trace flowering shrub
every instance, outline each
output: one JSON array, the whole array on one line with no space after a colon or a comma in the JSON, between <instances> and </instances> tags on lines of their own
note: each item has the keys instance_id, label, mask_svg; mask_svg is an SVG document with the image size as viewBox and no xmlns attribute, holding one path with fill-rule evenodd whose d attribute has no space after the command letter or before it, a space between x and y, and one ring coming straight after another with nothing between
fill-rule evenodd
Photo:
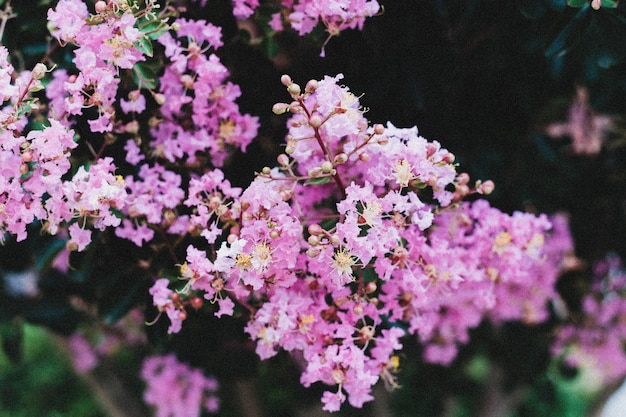
<instances>
[{"instance_id":1,"label":"flowering shrub","mask_svg":"<svg viewBox=\"0 0 626 417\"><path fill-rule=\"evenodd\" d=\"M555 228L548 216L520 212L504 213L481 198L495 190L493 181L471 181L469 173L459 172L455 156L438 142L421 137L416 127L404 128L370 122L361 101L342 81L342 74L309 80L301 86L285 74L280 78L286 98L271 108L276 115L284 115L287 134L275 167L263 167L251 183L240 187L223 171L234 151L245 152L260 131L260 118L242 111L236 101L243 95L218 53L224 46L221 27L205 20L185 18L183 6L151 0L99 0L92 6L80 0L60 0L46 15L55 46L32 70L16 71L7 49L0 45L0 89L3 101L0 117L0 228L4 240L13 236L17 242L34 238L31 228L59 238L49 253L51 267L68 276L83 264L98 264L88 255L105 246L133 247L138 258L118 260L127 275L114 274L114 286L131 285L129 290L103 292L113 305L100 306L108 320L115 321L133 308L132 292L141 290L151 296L151 324L166 322L172 339L183 330L191 313L209 320L229 315L241 320L259 358L268 360L283 351L291 353L300 367L300 383L306 387L319 383L329 387L321 396L324 410L337 412L345 401L356 408L373 399L372 387L380 381L395 389L405 341L414 337L423 347L424 361L450 366L474 329L486 321L496 326L516 320L532 326L551 317L550 302L558 299L556 281L573 249L567 229L555 217ZM141 375L146 384L145 402L155 407L159 416L187 416L218 411L216 380L182 363L172 354L146 358ZM332 37L347 29L362 29L365 19L383 11L377 1L284 1L272 12L269 27L276 32L290 27L302 36L321 26ZM83 337L75 335L69 345L80 353L79 368L87 372L98 360ZM261 10L260 2L233 0L233 15L242 20ZM568 326L558 338L560 346L576 336ZM135 275L151 279L148 285L127 284ZM591 301L584 302L589 314L600 309ZM108 268L106 256L99 266Z\"/></svg>"}]
</instances>

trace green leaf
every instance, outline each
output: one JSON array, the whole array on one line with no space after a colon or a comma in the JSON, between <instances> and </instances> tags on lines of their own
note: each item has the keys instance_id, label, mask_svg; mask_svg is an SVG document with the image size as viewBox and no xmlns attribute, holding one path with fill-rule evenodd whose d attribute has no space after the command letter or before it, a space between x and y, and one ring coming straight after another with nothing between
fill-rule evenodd
<instances>
[{"instance_id":1,"label":"green leaf","mask_svg":"<svg viewBox=\"0 0 626 417\"><path fill-rule=\"evenodd\" d=\"M23 335L22 326L17 320L13 320L9 321L0 321L0 339L2 343L2 349L8 359L15 363L21 362L22 358Z\"/></svg>"},{"instance_id":2,"label":"green leaf","mask_svg":"<svg viewBox=\"0 0 626 417\"><path fill-rule=\"evenodd\" d=\"M159 38L163 33L167 32L170 28L166 21L160 20L150 20L138 25L139 30L150 39L155 40Z\"/></svg>"},{"instance_id":3,"label":"green leaf","mask_svg":"<svg viewBox=\"0 0 626 417\"><path fill-rule=\"evenodd\" d=\"M619 1L620 0L602 0L601 3L602 3L602 7L611 8L617 8Z\"/></svg>"},{"instance_id":4,"label":"green leaf","mask_svg":"<svg viewBox=\"0 0 626 417\"><path fill-rule=\"evenodd\" d=\"M134 45L136 49L143 53L145 55L149 57L153 57L153 48L152 43L150 39L146 37L141 37L140 39L136 41Z\"/></svg>"},{"instance_id":5,"label":"green leaf","mask_svg":"<svg viewBox=\"0 0 626 417\"><path fill-rule=\"evenodd\" d=\"M589 1L587 0L567 0L567 2L568 6L573 7L578 7L576 8L582 7L587 4L589 4Z\"/></svg>"},{"instance_id":6,"label":"green leaf","mask_svg":"<svg viewBox=\"0 0 626 417\"><path fill-rule=\"evenodd\" d=\"M156 89L158 86L158 80L156 67L154 64L146 62L141 62L134 65L133 70L133 76L138 86L144 87L150 89Z\"/></svg>"},{"instance_id":7,"label":"green leaf","mask_svg":"<svg viewBox=\"0 0 626 417\"><path fill-rule=\"evenodd\" d=\"M332 177L327 176L325 177L313 178L306 181L305 184L308 185L313 185L324 184L330 182L331 178Z\"/></svg>"}]
</instances>

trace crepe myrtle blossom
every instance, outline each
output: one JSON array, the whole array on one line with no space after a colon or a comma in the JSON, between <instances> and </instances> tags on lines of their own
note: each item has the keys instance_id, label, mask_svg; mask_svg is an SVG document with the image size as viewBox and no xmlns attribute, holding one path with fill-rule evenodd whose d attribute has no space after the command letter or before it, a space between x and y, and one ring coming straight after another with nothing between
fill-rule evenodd
<instances>
[{"instance_id":1,"label":"crepe myrtle blossom","mask_svg":"<svg viewBox=\"0 0 626 417\"><path fill-rule=\"evenodd\" d=\"M154 408L156 417L201 417L203 409L212 414L219 412L220 402L216 394L219 388L219 383L214 377L205 375L202 370L190 366L179 361L173 353L163 356L154 355L145 359L142 365L141 376L146 384L144 395L145 402Z\"/></svg>"},{"instance_id":2,"label":"crepe myrtle blossom","mask_svg":"<svg viewBox=\"0 0 626 417\"><path fill-rule=\"evenodd\" d=\"M448 365L456 356L458 345L469 341L469 331L486 318L497 324L511 319L534 323L547 319L547 302L555 296L554 287L562 252L545 250L552 226L548 218L519 212L511 215L500 212L483 200L462 202L467 195L490 193L494 185L489 181L470 184L468 174L455 172L454 155L440 145L419 136L416 128L398 128L390 124L370 126L356 96L339 83L342 75L309 81L303 89L287 76L281 78L293 102L274 105L275 113L291 112L285 152L277 158L278 168L265 167L245 190L233 189L218 170L192 181L186 205L193 209L192 222L196 228L207 230L208 251L189 246L181 278L188 281L181 294L201 294L213 304L212 311L219 316L241 309L250 317L245 330L256 343L256 351L263 360L283 349L305 359L301 381L306 387L318 381L334 387L322 395L325 410L336 411L345 400L357 408L372 399L371 387L379 380L392 387L397 386L394 375L401 363L396 353L402 347L400 338L412 335L425 345L425 360ZM154 302L170 310L173 305L167 293ZM161 291L166 291L166 281L160 281Z\"/></svg>"}]
</instances>

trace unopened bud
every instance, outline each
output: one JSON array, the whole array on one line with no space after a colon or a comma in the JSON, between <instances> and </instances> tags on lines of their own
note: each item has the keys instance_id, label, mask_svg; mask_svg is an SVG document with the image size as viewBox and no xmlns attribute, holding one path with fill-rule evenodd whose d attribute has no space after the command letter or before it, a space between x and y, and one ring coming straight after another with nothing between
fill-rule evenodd
<instances>
[{"instance_id":1,"label":"unopened bud","mask_svg":"<svg viewBox=\"0 0 626 417\"><path fill-rule=\"evenodd\" d=\"M453 163L455 159L455 155L450 152L447 152L442 159L442 162L449 164L451 164Z\"/></svg>"},{"instance_id":2,"label":"unopened bud","mask_svg":"<svg viewBox=\"0 0 626 417\"><path fill-rule=\"evenodd\" d=\"M139 121L138 123L137 119L126 124L124 128L125 132L133 135L138 133L139 131Z\"/></svg>"},{"instance_id":3,"label":"unopened bud","mask_svg":"<svg viewBox=\"0 0 626 417\"><path fill-rule=\"evenodd\" d=\"M319 235L323 233L323 229L319 224L315 223L309 225L307 229L309 234L314 235Z\"/></svg>"},{"instance_id":4,"label":"unopened bud","mask_svg":"<svg viewBox=\"0 0 626 417\"><path fill-rule=\"evenodd\" d=\"M264 166L262 170L262 174L266 175L270 175L271 173L271 168L267 166Z\"/></svg>"},{"instance_id":5,"label":"unopened bud","mask_svg":"<svg viewBox=\"0 0 626 417\"><path fill-rule=\"evenodd\" d=\"M365 287L365 291L367 294L371 294L373 293L377 290L377 286L375 282L368 282Z\"/></svg>"},{"instance_id":6,"label":"unopened bud","mask_svg":"<svg viewBox=\"0 0 626 417\"><path fill-rule=\"evenodd\" d=\"M321 166L321 169L323 173L330 173L333 169L333 164L329 161L324 161Z\"/></svg>"},{"instance_id":7,"label":"unopened bud","mask_svg":"<svg viewBox=\"0 0 626 417\"><path fill-rule=\"evenodd\" d=\"M310 169L309 169L307 173L308 176L312 178L316 178L317 177L321 174L322 170L322 168L320 167L314 167Z\"/></svg>"},{"instance_id":8,"label":"unopened bud","mask_svg":"<svg viewBox=\"0 0 626 417\"><path fill-rule=\"evenodd\" d=\"M282 166L288 166L290 161L288 156L285 154L279 154L277 158L277 162Z\"/></svg>"},{"instance_id":9,"label":"unopened bud","mask_svg":"<svg viewBox=\"0 0 626 417\"><path fill-rule=\"evenodd\" d=\"M458 174L457 178L456 179L457 184L461 185L465 185L469 183L470 178L469 174L463 172L463 173Z\"/></svg>"},{"instance_id":10,"label":"unopened bud","mask_svg":"<svg viewBox=\"0 0 626 417\"><path fill-rule=\"evenodd\" d=\"M31 73L32 77L34 80L38 80L42 79L45 75L47 71L47 68L45 64L41 63L37 63Z\"/></svg>"},{"instance_id":11,"label":"unopened bud","mask_svg":"<svg viewBox=\"0 0 626 417\"><path fill-rule=\"evenodd\" d=\"M487 180L479 186L477 191L481 194L487 195L491 194L494 190L495 188L495 184L492 180Z\"/></svg>"},{"instance_id":12,"label":"unopened bud","mask_svg":"<svg viewBox=\"0 0 626 417\"><path fill-rule=\"evenodd\" d=\"M343 153L340 153L336 155L333 161L334 163L334 165L340 165L345 163L348 159L348 158L347 154Z\"/></svg>"},{"instance_id":13,"label":"unopened bud","mask_svg":"<svg viewBox=\"0 0 626 417\"><path fill-rule=\"evenodd\" d=\"M315 128L319 128L323 123L323 119L322 118L318 113L313 113L309 119L309 123L311 127Z\"/></svg>"},{"instance_id":14,"label":"unopened bud","mask_svg":"<svg viewBox=\"0 0 626 417\"><path fill-rule=\"evenodd\" d=\"M237 235L230 233L227 238L227 242L230 244L234 243L239 237Z\"/></svg>"},{"instance_id":15,"label":"unopened bud","mask_svg":"<svg viewBox=\"0 0 626 417\"><path fill-rule=\"evenodd\" d=\"M290 106L289 104L285 103L277 103L273 105L272 110L274 114L280 115L285 113L289 110Z\"/></svg>"},{"instance_id":16,"label":"unopened bud","mask_svg":"<svg viewBox=\"0 0 626 417\"><path fill-rule=\"evenodd\" d=\"M307 240L310 246L317 246L320 242L320 241L319 237L315 235L310 235Z\"/></svg>"},{"instance_id":17,"label":"unopened bud","mask_svg":"<svg viewBox=\"0 0 626 417\"><path fill-rule=\"evenodd\" d=\"M283 85L288 86L291 84L292 84L292 80L290 76L285 74L281 76L280 80Z\"/></svg>"},{"instance_id":18,"label":"unopened bud","mask_svg":"<svg viewBox=\"0 0 626 417\"><path fill-rule=\"evenodd\" d=\"M374 134L380 135L384 133L385 129L383 125L381 124L377 124L375 125L374 126L374 130L373 128Z\"/></svg>"},{"instance_id":19,"label":"unopened bud","mask_svg":"<svg viewBox=\"0 0 626 417\"><path fill-rule=\"evenodd\" d=\"M300 95L301 93L301 88L298 84L294 83L293 83L288 86L288 91L292 97L296 97Z\"/></svg>"},{"instance_id":20,"label":"unopened bud","mask_svg":"<svg viewBox=\"0 0 626 417\"><path fill-rule=\"evenodd\" d=\"M302 112L302 107L299 102L295 101L293 101L289 106L289 111L295 114L295 113L299 113Z\"/></svg>"},{"instance_id":21,"label":"unopened bud","mask_svg":"<svg viewBox=\"0 0 626 417\"><path fill-rule=\"evenodd\" d=\"M359 160L363 162L368 162L370 159L370 154L366 152L363 152L359 154Z\"/></svg>"},{"instance_id":22,"label":"unopened bud","mask_svg":"<svg viewBox=\"0 0 626 417\"><path fill-rule=\"evenodd\" d=\"M295 142L291 141L288 141L285 149L285 153L288 155L293 154L295 151Z\"/></svg>"},{"instance_id":23,"label":"unopened bud","mask_svg":"<svg viewBox=\"0 0 626 417\"><path fill-rule=\"evenodd\" d=\"M189 74L183 74L181 77L181 82L185 88L189 89L193 89L194 84L194 80L192 76Z\"/></svg>"},{"instance_id":24,"label":"unopened bud","mask_svg":"<svg viewBox=\"0 0 626 417\"><path fill-rule=\"evenodd\" d=\"M100 0L95 3L95 10L97 14L105 13L107 9L107 5L105 1L101 0Z\"/></svg>"},{"instance_id":25,"label":"unopened bud","mask_svg":"<svg viewBox=\"0 0 626 417\"><path fill-rule=\"evenodd\" d=\"M310 93L314 92L318 87L318 81L313 79L308 81L305 87L305 92Z\"/></svg>"},{"instance_id":26,"label":"unopened bud","mask_svg":"<svg viewBox=\"0 0 626 417\"><path fill-rule=\"evenodd\" d=\"M155 101L158 105L162 105L165 104L166 100L166 98L164 94L160 93L156 93L152 95Z\"/></svg>"}]
</instances>

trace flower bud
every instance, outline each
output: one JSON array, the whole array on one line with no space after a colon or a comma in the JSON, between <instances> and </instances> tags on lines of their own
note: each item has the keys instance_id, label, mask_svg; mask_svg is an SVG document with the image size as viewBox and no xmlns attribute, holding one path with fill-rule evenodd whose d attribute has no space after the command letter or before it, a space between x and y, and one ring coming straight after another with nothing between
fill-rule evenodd
<instances>
[{"instance_id":1,"label":"flower bud","mask_svg":"<svg viewBox=\"0 0 626 417\"><path fill-rule=\"evenodd\" d=\"M495 185L493 181L489 180L487 180L479 186L477 192L481 194L488 195L492 193L495 188Z\"/></svg>"},{"instance_id":2,"label":"flower bud","mask_svg":"<svg viewBox=\"0 0 626 417\"><path fill-rule=\"evenodd\" d=\"M230 244L234 243L238 238L238 236L234 234L230 233L227 238L227 242Z\"/></svg>"},{"instance_id":3,"label":"flower bud","mask_svg":"<svg viewBox=\"0 0 626 417\"><path fill-rule=\"evenodd\" d=\"M291 141L288 141L285 149L285 153L288 155L293 154L295 151L295 142Z\"/></svg>"},{"instance_id":4,"label":"flower bud","mask_svg":"<svg viewBox=\"0 0 626 417\"><path fill-rule=\"evenodd\" d=\"M47 68L45 64L41 63L37 63L31 73L31 75L34 80L38 80L42 79L45 75L47 71Z\"/></svg>"},{"instance_id":5,"label":"flower bud","mask_svg":"<svg viewBox=\"0 0 626 417\"><path fill-rule=\"evenodd\" d=\"M377 286L375 282L368 282L365 286L365 290L366 294L370 294L374 293L377 289Z\"/></svg>"},{"instance_id":6,"label":"flower bud","mask_svg":"<svg viewBox=\"0 0 626 417\"><path fill-rule=\"evenodd\" d=\"M447 152L442 159L442 162L449 164L450 164L454 163L455 157L455 155L450 152Z\"/></svg>"},{"instance_id":7,"label":"flower bud","mask_svg":"<svg viewBox=\"0 0 626 417\"><path fill-rule=\"evenodd\" d=\"M288 86L288 90L289 94L293 97L296 97L300 95L301 93L301 88L298 84L294 83L293 83Z\"/></svg>"},{"instance_id":8,"label":"flower bud","mask_svg":"<svg viewBox=\"0 0 626 417\"><path fill-rule=\"evenodd\" d=\"M273 105L272 110L274 114L280 115L285 113L289 110L290 106L289 104L285 103L277 103Z\"/></svg>"},{"instance_id":9,"label":"flower bud","mask_svg":"<svg viewBox=\"0 0 626 417\"><path fill-rule=\"evenodd\" d=\"M348 158L347 154L343 153L340 153L336 155L333 162L334 162L334 165L340 165L346 162L347 162Z\"/></svg>"},{"instance_id":10,"label":"flower bud","mask_svg":"<svg viewBox=\"0 0 626 417\"><path fill-rule=\"evenodd\" d=\"M309 234L314 235L319 235L323 233L323 229L319 224L315 223L309 225L307 229Z\"/></svg>"},{"instance_id":11,"label":"flower bud","mask_svg":"<svg viewBox=\"0 0 626 417\"><path fill-rule=\"evenodd\" d=\"M181 77L181 82L186 89L193 89L194 85L194 81L193 77L189 74L183 74Z\"/></svg>"},{"instance_id":12,"label":"flower bud","mask_svg":"<svg viewBox=\"0 0 626 417\"><path fill-rule=\"evenodd\" d=\"M305 87L305 92L310 93L314 92L318 87L318 81L313 79L308 81Z\"/></svg>"},{"instance_id":13,"label":"flower bud","mask_svg":"<svg viewBox=\"0 0 626 417\"><path fill-rule=\"evenodd\" d=\"M368 162L370 159L370 154L366 152L363 152L359 154L359 160L363 162Z\"/></svg>"},{"instance_id":14,"label":"flower bud","mask_svg":"<svg viewBox=\"0 0 626 417\"><path fill-rule=\"evenodd\" d=\"M333 166L331 162L329 161L324 161L321 166L321 171L326 174L331 173L332 169L333 171Z\"/></svg>"},{"instance_id":15,"label":"flower bud","mask_svg":"<svg viewBox=\"0 0 626 417\"><path fill-rule=\"evenodd\" d=\"M310 235L307 240L310 246L317 246L320 242L320 241L319 237L315 235Z\"/></svg>"},{"instance_id":16,"label":"flower bud","mask_svg":"<svg viewBox=\"0 0 626 417\"><path fill-rule=\"evenodd\" d=\"M320 167L314 167L310 169L309 169L307 173L308 176L312 178L315 178L319 176L322 172L322 168Z\"/></svg>"},{"instance_id":17,"label":"flower bud","mask_svg":"<svg viewBox=\"0 0 626 417\"><path fill-rule=\"evenodd\" d=\"M138 133L139 131L139 123L137 120L133 120L126 124L124 128L125 132L133 135Z\"/></svg>"},{"instance_id":18,"label":"flower bud","mask_svg":"<svg viewBox=\"0 0 626 417\"><path fill-rule=\"evenodd\" d=\"M385 145L389 142L389 138L387 136L383 136L377 139L377 143L381 145Z\"/></svg>"},{"instance_id":19,"label":"flower bud","mask_svg":"<svg viewBox=\"0 0 626 417\"><path fill-rule=\"evenodd\" d=\"M101 14L106 12L107 10L107 5L105 1L101 0L100 0L95 3L95 9L96 13Z\"/></svg>"},{"instance_id":20,"label":"flower bud","mask_svg":"<svg viewBox=\"0 0 626 417\"><path fill-rule=\"evenodd\" d=\"M311 127L315 128L319 128L323 123L323 120L321 116L317 113L313 113L309 119L309 123Z\"/></svg>"},{"instance_id":21,"label":"flower bud","mask_svg":"<svg viewBox=\"0 0 626 417\"><path fill-rule=\"evenodd\" d=\"M470 177L468 173L463 172L463 173L458 174L456 180L457 184L461 185L465 185L469 183Z\"/></svg>"},{"instance_id":22,"label":"flower bud","mask_svg":"<svg viewBox=\"0 0 626 417\"><path fill-rule=\"evenodd\" d=\"M270 175L271 173L271 168L267 166L265 166L264 168L263 166L262 173L264 175Z\"/></svg>"},{"instance_id":23,"label":"flower bud","mask_svg":"<svg viewBox=\"0 0 626 417\"><path fill-rule=\"evenodd\" d=\"M293 101L289 106L289 111L295 114L295 113L299 113L302 112L302 108L299 102L295 101Z\"/></svg>"},{"instance_id":24,"label":"flower bud","mask_svg":"<svg viewBox=\"0 0 626 417\"><path fill-rule=\"evenodd\" d=\"M290 161L288 156L285 154L279 154L277 158L277 162L282 166L288 166Z\"/></svg>"},{"instance_id":25,"label":"flower bud","mask_svg":"<svg viewBox=\"0 0 626 417\"><path fill-rule=\"evenodd\" d=\"M385 129L383 125L381 124L377 124L375 125L374 126L374 130L373 128L374 134L380 135L384 133Z\"/></svg>"},{"instance_id":26,"label":"flower bud","mask_svg":"<svg viewBox=\"0 0 626 417\"><path fill-rule=\"evenodd\" d=\"M292 80L290 76L285 74L281 76L280 80L283 85L288 86L291 84L292 84Z\"/></svg>"},{"instance_id":27,"label":"flower bud","mask_svg":"<svg viewBox=\"0 0 626 417\"><path fill-rule=\"evenodd\" d=\"M164 94L160 93L156 93L152 95L155 101L158 105L162 105L165 104L166 100L166 98Z\"/></svg>"}]
</instances>

